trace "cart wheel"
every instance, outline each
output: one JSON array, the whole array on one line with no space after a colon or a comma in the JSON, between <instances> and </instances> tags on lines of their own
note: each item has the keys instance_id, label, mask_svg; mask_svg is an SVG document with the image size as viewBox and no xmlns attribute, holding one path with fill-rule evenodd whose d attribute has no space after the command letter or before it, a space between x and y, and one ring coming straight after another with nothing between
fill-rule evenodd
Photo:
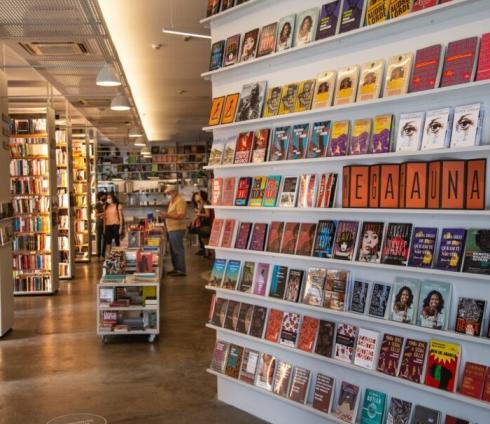
<instances>
[{"instance_id":1,"label":"cart wheel","mask_svg":"<svg viewBox=\"0 0 490 424\"><path fill-rule=\"evenodd\" d=\"M155 341L156 335L152 334L153 335L149 335L148 340L149 343L153 343Z\"/></svg>"}]
</instances>

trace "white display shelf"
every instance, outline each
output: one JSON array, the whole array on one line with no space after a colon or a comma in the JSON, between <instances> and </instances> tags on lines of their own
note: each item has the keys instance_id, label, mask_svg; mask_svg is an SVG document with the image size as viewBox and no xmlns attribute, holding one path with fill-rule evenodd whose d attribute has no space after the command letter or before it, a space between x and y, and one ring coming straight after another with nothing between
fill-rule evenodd
<instances>
[{"instance_id":1,"label":"white display shelf","mask_svg":"<svg viewBox=\"0 0 490 424\"><path fill-rule=\"evenodd\" d=\"M341 45L343 49L348 49L354 46L359 49L363 45L370 47L375 39L382 38L387 38L395 34L403 33L404 29L414 25L424 27L436 20L441 21L457 14L461 16L473 13L484 6L484 0L455 0L451 2L438 5L382 22L377 24L361 27L357 29L312 42L303 46L290 48L290 49L277 52L245 62L240 62L234 65L202 73L201 78L210 79L216 76L232 74L234 71L243 70L247 72L262 65L275 66L277 61L296 60L298 56L305 57L322 52L326 52L334 46ZM222 13L224 15L234 9L230 9ZM212 16L200 22L212 20Z\"/></svg>"},{"instance_id":2,"label":"white display shelf","mask_svg":"<svg viewBox=\"0 0 490 424\"><path fill-rule=\"evenodd\" d=\"M203 131L211 132L217 130L226 130L235 129L239 130L275 126L292 122L329 119L329 115L334 115L340 112L344 113L345 118L349 118L349 112L356 111L365 111L367 117L375 114L369 110L375 107L386 106L386 113L388 113L391 104L407 105L407 110L415 106L425 108L436 96L438 100L448 101L448 105L452 105L461 96L486 96L490 95L490 80L484 80L423 91L365 101L339 105L325 108L315 109L304 112L297 112L288 114L242 121L220 125L203 127Z\"/></svg>"},{"instance_id":3,"label":"white display shelf","mask_svg":"<svg viewBox=\"0 0 490 424\"><path fill-rule=\"evenodd\" d=\"M378 263L372 263L353 261L347 261L335 259L296 255L262 251L218 247L206 245L205 249L213 249L218 252L234 252L244 256L253 257L260 257L279 258L300 260L309 263L321 264L327 267L329 264L344 267L363 268L368 269L397 271L401 272L408 271L414 273L434 276L445 277L451 279L470 279L483 282L490 282L490 275L475 274L471 273L446 271L445 270L421 268L405 266L390 265Z\"/></svg>"},{"instance_id":4,"label":"white display shelf","mask_svg":"<svg viewBox=\"0 0 490 424\"><path fill-rule=\"evenodd\" d=\"M262 338L258 338L219 327L207 323L205 327L215 330L218 334L221 333L232 335L238 338L251 341L283 350L307 357L338 367L356 371L381 380L386 380L401 386L406 386L427 392L433 395L466 404L486 410L490 411L490 403L469 397L456 393L446 391L428 386L424 384L412 382L404 379L387 375L377 371L365 368L349 363L326 357L313 353L307 352L278 343L271 342Z\"/></svg>"},{"instance_id":5,"label":"white display shelf","mask_svg":"<svg viewBox=\"0 0 490 424\"><path fill-rule=\"evenodd\" d=\"M14 291L14 295L19 296L39 295L52 295L56 293L56 291L50 290L40 290L38 291Z\"/></svg>"},{"instance_id":6,"label":"white display shelf","mask_svg":"<svg viewBox=\"0 0 490 424\"><path fill-rule=\"evenodd\" d=\"M263 2L266 0L249 0L239 5L235 6L222 12L216 14L209 17L204 18L199 21L206 26L212 21L216 21L224 17L230 17L234 18L240 13L244 11L257 3Z\"/></svg>"},{"instance_id":7,"label":"white display shelf","mask_svg":"<svg viewBox=\"0 0 490 424\"><path fill-rule=\"evenodd\" d=\"M113 335L158 335L159 331L154 329L150 329L148 330L140 330L119 332L115 331L98 331L98 335L104 336Z\"/></svg>"},{"instance_id":8,"label":"white display shelf","mask_svg":"<svg viewBox=\"0 0 490 424\"><path fill-rule=\"evenodd\" d=\"M474 146L470 148L452 148L428 150L423 150L411 152L393 152L377 154L352 155L329 157L323 157L311 159L286 160L282 161L269 161L256 163L234 164L226 165L206 166L205 169L210 170L238 170L244 168L256 169L267 168L275 170L280 168L293 167L301 167L311 165L316 166L320 166L332 163L368 163L372 162L377 163L387 162L392 160L397 161L407 159L419 159L428 160L432 158L436 158L448 156L453 156L459 158L481 154L486 155L490 154L490 144L483 144L485 145Z\"/></svg>"},{"instance_id":9,"label":"white display shelf","mask_svg":"<svg viewBox=\"0 0 490 424\"><path fill-rule=\"evenodd\" d=\"M235 290L230 290L207 285L206 289L213 291L220 297L238 299L241 301L251 301L258 302L263 306L277 305L288 310L293 310L303 315L313 312L333 319L345 318L355 322L360 326L367 322L371 323L377 326L381 325L385 327L389 327L421 333L428 334L437 338L449 339L458 342L462 342L478 344L485 346L490 346L490 338L471 336L454 332L434 329L373 317L368 315L342 311L337 311L325 308L299 303L290 302L280 299L267 296L262 296Z\"/></svg>"},{"instance_id":10,"label":"white display shelf","mask_svg":"<svg viewBox=\"0 0 490 424\"><path fill-rule=\"evenodd\" d=\"M143 306L145 305L137 306L130 306L126 307L122 306L118 307L114 306L114 307L111 306L99 305L99 310L104 311L108 311L112 310L117 311L143 311L147 310L150 311L155 311L159 308L158 307L157 305L153 306Z\"/></svg>"},{"instance_id":11,"label":"white display shelf","mask_svg":"<svg viewBox=\"0 0 490 424\"><path fill-rule=\"evenodd\" d=\"M275 399L279 400L295 407L299 408L308 412L319 416L333 423L346 424L346 422L337 418L334 415L325 413L321 411L314 409L311 405L302 403L296 402L284 397L276 395L274 393L250 384L241 381L215 371L211 369L205 370L210 374L222 379L226 380L258 392L262 394L270 396Z\"/></svg>"},{"instance_id":12,"label":"white display shelf","mask_svg":"<svg viewBox=\"0 0 490 424\"><path fill-rule=\"evenodd\" d=\"M103 282L105 283L100 283L98 284L102 287L141 287L152 286L156 287L160 285L160 283L159 282L155 282L147 283L146 282L136 283L114 282Z\"/></svg>"}]
</instances>

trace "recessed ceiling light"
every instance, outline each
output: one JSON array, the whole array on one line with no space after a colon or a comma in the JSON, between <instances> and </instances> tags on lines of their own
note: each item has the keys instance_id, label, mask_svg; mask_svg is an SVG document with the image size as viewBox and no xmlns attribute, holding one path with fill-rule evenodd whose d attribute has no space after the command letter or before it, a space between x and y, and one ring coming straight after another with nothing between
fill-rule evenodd
<instances>
[{"instance_id":1,"label":"recessed ceiling light","mask_svg":"<svg viewBox=\"0 0 490 424\"><path fill-rule=\"evenodd\" d=\"M121 82L117 76L113 66L106 63L102 68L97 75L96 80L96 85L101 86L109 87L120 86Z\"/></svg>"},{"instance_id":2,"label":"recessed ceiling light","mask_svg":"<svg viewBox=\"0 0 490 424\"><path fill-rule=\"evenodd\" d=\"M130 105L127 97L123 94L118 94L112 99L111 104L111 110L118 111L125 111L130 110Z\"/></svg>"}]
</instances>

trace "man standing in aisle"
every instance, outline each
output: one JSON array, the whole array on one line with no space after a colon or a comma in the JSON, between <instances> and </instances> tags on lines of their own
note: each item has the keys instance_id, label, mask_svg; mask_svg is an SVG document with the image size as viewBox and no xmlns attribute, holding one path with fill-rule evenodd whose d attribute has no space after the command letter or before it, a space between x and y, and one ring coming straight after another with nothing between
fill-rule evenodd
<instances>
[{"instance_id":1,"label":"man standing in aisle","mask_svg":"<svg viewBox=\"0 0 490 424\"><path fill-rule=\"evenodd\" d=\"M186 229L186 225L187 205L185 199L179 195L177 185L168 185L165 190L165 194L170 196L170 202L168 206L167 212L163 212L162 215L166 222L167 232L169 241L172 264L174 269L168 274L172 276L186 276L186 270L184 240Z\"/></svg>"}]
</instances>

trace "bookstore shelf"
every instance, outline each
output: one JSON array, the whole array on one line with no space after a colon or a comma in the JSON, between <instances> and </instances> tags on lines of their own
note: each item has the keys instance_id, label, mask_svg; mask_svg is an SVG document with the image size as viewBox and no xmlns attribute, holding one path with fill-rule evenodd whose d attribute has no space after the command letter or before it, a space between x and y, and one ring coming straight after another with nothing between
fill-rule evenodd
<instances>
[{"instance_id":1,"label":"bookstore shelf","mask_svg":"<svg viewBox=\"0 0 490 424\"><path fill-rule=\"evenodd\" d=\"M264 389L258 387L254 385L248 384L241 381L220 373L208 368L206 372L219 378L233 383L249 389L271 397L285 403L301 409L313 414L317 415L324 419L328 420L331 422L341 424L345 424L346 422L336 417L331 414L324 413L321 411L314 409L311 405L303 404L296 402L284 397L276 395Z\"/></svg>"},{"instance_id":2,"label":"bookstore shelf","mask_svg":"<svg viewBox=\"0 0 490 424\"><path fill-rule=\"evenodd\" d=\"M36 291L14 291L14 295L19 296L23 296L42 295L51 295L56 294L52 291L48 290L40 290Z\"/></svg>"},{"instance_id":3,"label":"bookstore shelf","mask_svg":"<svg viewBox=\"0 0 490 424\"><path fill-rule=\"evenodd\" d=\"M363 262L342 260L327 258L322 258L310 256L305 256L262 251L246 250L242 249L226 248L206 245L206 248L215 250L216 252L235 253L242 257L262 257L290 259L315 264L322 264L325 266L331 265L340 266L346 268L360 268L383 271L384 270L397 271L401 273L408 273L444 277L457 280L471 280L490 283L490 275L478 274L463 272L455 272L429 268L422 268Z\"/></svg>"},{"instance_id":4,"label":"bookstore shelf","mask_svg":"<svg viewBox=\"0 0 490 424\"><path fill-rule=\"evenodd\" d=\"M358 102L338 105L325 108L313 109L303 112L297 112L269 117L248 120L212 126L203 127L203 131L209 132L219 130L239 129L241 132L244 128L251 129L262 127L273 126L286 122L290 123L308 120L318 120L347 118L350 112L363 113L369 116L375 116L375 109L380 111L380 107L386 107L385 112L388 112L390 107L396 105L400 105L406 107L408 111L414 107L425 108L429 101L433 103L435 100L442 102L454 103L456 98L458 102L477 97L490 96L490 80L479 81L428 90Z\"/></svg>"},{"instance_id":5,"label":"bookstore shelf","mask_svg":"<svg viewBox=\"0 0 490 424\"><path fill-rule=\"evenodd\" d=\"M159 306L128 306L124 307L106 306L99 305L99 310L104 311L114 310L115 311L146 311L144 310L154 311L158 310ZM134 287L135 285L133 284L129 284L129 286Z\"/></svg>"},{"instance_id":6,"label":"bookstore shelf","mask_svg":"<svg viewBox=\"0 0 490 424\"><path fill-rule=\"evenodd\" d=\"M113 331L100 331L99 330L98 335L103 336L126 335L148 335L155 336L159 334L159 330L136 330L134 331L117 332ZM153 339L153 337L151 341L155 340Z\"/></svg>"},{"instance_id":7,"label":"bookstore shelf","mask_svg":"<svg viewBox=\"0 0 490 424\"><path fill-rule=\"evenodd\" d=\"M401 386L406 386L429 393L436 396L445 398L485 410L490 411L490 403L459 394L431 387L421 383L412 382L398 377L394 377L377 371L365 368L349 363L307 352L278 343L271 342L262 338L258 338L209 324L206 324L206 327L214 330L218 333L226 334L238 340L246 340L250 341L290 352L338 367L369 375L371 377L391 382ZM222 339L220 336L218 339Z\"/></svg>"},{"instance_id":8,"label":"bookstore shelf","mask_svg":"<svg viewBox=\"0 0 490 424\"><path fill-rule=\"evenodd\" d=\"M483 337L476 337L449 331L440 330L398 322L386 319L382 319L366 315L343 311L337 311L321 307L314 306L297 302L289 302L285 300L266 296L262 296L250 293L246 293L236 290L230 290L207 285L206 289L216 292L219 297L241 301L243 299L247 299L251 301L258 302L261 306L278 305L288 310L292 310L301 314L311 314L335 318L344 318L359 323L362 327L362 323L371 323L376 326L382 326L396 328L430 335L456 341L478 344L486 346L490 346L490 339Z\"/></svg>"},{"instance_id":9,"label":"bookstore shelf","mask_svg":"<svg viewBox=\"0 0 490 424\"><path fill-rule=\"evenodd\" d=\"M233 20L240 12L245 11L255 4L261 3L265 1L271 1L269 0L249 0L239 5L233 7L227 10L211 16L200 20L200 24L208 24L209 22L216 21L224 17L231 17Z\"/></svg>"}]
</instances>

